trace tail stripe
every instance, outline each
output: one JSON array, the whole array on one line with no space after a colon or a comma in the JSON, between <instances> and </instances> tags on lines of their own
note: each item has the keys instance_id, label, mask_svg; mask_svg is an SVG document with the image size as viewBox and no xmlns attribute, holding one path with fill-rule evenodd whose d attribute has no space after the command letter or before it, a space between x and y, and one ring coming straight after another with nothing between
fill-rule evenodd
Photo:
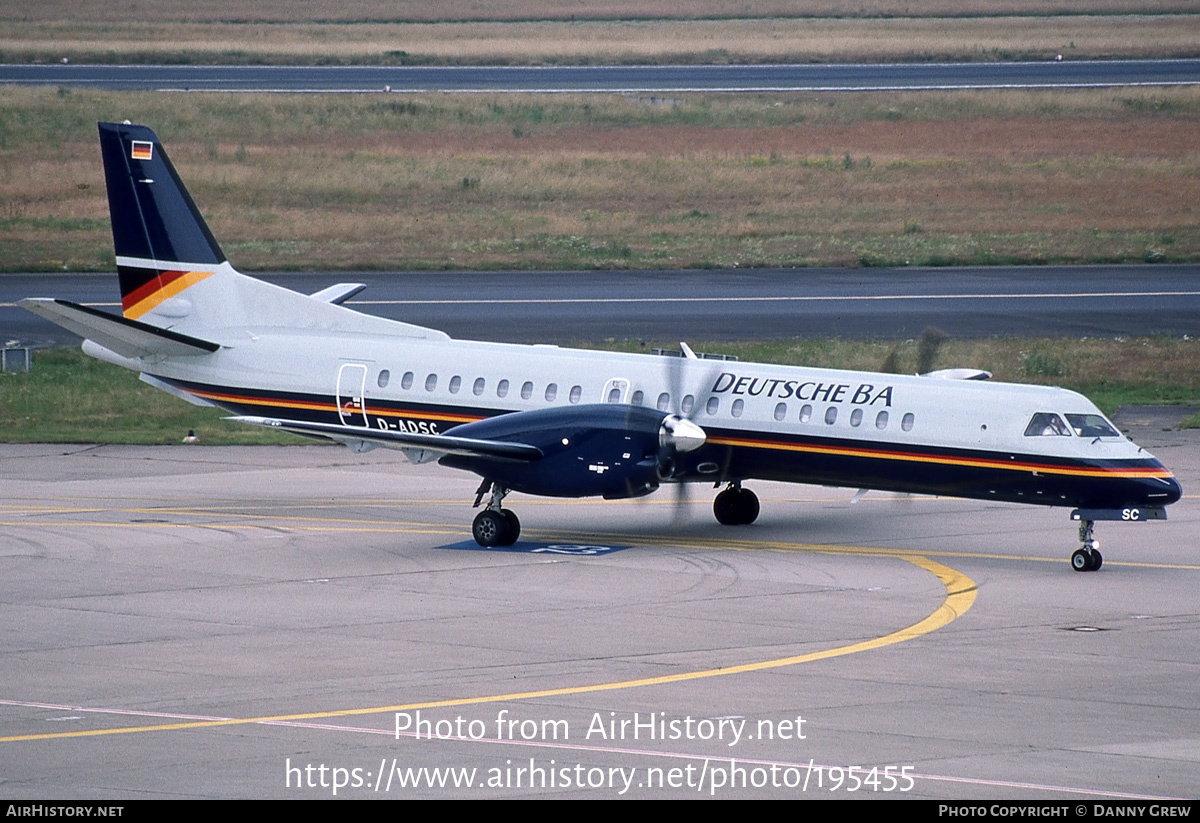
<instances>
[{"instance_id":1,"label":"tail stripe","mask_svg":"<svg viewBox=\"0 0 1200 823\"><path fill-rule=\"evenodd\" d=\"M143 285L127 293L122 295L122 307L125 318L138 319L168 299L177 295L189 287L210 276L213 271L173 271L141 270L150 276ZM136 277L135 271L130 271L124 267L120 267L119 271L125 282L133 281Z\"/></svg>"}]
</instances>

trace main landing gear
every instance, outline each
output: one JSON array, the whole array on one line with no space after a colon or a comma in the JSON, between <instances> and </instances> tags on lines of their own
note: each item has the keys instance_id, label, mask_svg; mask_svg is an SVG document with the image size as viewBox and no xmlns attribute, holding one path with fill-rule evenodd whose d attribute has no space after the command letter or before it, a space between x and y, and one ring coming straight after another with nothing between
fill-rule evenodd
<instances>
[{"instance_id":1,"label":"main landing gear","mask_svg":"<svg viewBox=\"0 0 1200 823\"><path fill-rule=\"evenodd\" d=\"M486 493L491 492L491 497L487 507L474 518L472 529L473 537L480 546L487 548L509 546L515 544L520 535L521 527L518 517L510 510L502 508L501 503L509 489L485 479L477 491L475 506L479 505Z\"/></svg>"},{"instance_id":2,"label":"main landing gear","mask_svg":"<svg viewBox=\"0 0 1200 823\"><path fill-rule=\"evenodd\" d=\"M735 482L715 497L713 508L715 517L721 525L747 525L754 522L760 513L760 506L758 498L751 490L742 488L739 483Z\"/></svg>"},{"instance_id":3,"label":"main landing gear","mask_svg":"<svg viewBox=\"0 0 1200 823\"><path fill-rule=\"evenodd\" d=\"M1083 546L1072 554L1071 561L1072 568L1077 572L1095 571L1101 568L1104 559L1098 549L1098 543L1094 538L1094 520L1081 520L1079 527L1079 537Z\"/></svg>"}]
</instances>

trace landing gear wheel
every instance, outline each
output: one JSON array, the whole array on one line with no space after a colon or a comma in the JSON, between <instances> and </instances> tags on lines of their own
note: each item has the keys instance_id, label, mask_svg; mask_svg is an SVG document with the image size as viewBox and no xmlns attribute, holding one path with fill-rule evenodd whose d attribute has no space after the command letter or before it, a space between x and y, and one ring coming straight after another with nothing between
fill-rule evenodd
<instances>
[{"instance_id":1,"label":"landing gear wheel","mask_svg":"<svg viewBox=\"0 0 1200 823\"><path fill-rule=\"evenodd\" d=\"M722 525L737 525L737 510L738 494L736 489L728 489L718 494L714 500L713 509L716 520Z\"/></svg>"},{"instance_id":2,"label":"landing gear wheel","mask_svg":"<svg viewBox=\"0 0 1200 823\"><path fill-rule=\"evenodd\" d=\"M475 541L481 546L487 548L512 544L503 542L507 539L512 529L507 518L499 512L488 509L477 514L473 522L472 530Z\"/></svg>"},{"instance_id":3,"label":"landing gear wheel","mask_svg":"<svg viewBox=\"0 0 1200 823\"><path fill-rule=\"evenodd\" d=\"M740 513L741 515L740 524L745 525L753 523L757 518L760 512L760 504L756 494L750 490L744 488L739 490L740 506Z\"/></svg>"},{"instance_id":4,"label":"landing gear wheel","mask_svg":"<svg viewBox=\"0 0 1200 823\"><path fill-rule=\"evenodd\" d=\"M1080 520L1079 537L1083 545L1080 549L1073 553L1071 560L1072 568L1079 572L1100 570L1103 562L1094 533L1094 520Z\"/></svg>"},{"instance_id":5,"label":"landing gear wheel","mask_svg":"<svg viewBox=\"0 0 1200 823\"><path fill-rule=\"evenodd\" d=\"M506 509L502 509L500 513L507 522L508 532L503 542L497 545L510 546L516 543L520 535L521 529L521 524L516 514L510 510Z\"/></svg>"},{"instance_id":6,"label":"landing gear wheel","mask_svg":"<svg viewBox=\"0 0 1200 823\"><path fill-rule=\"evenodd\" d=\"M714 514L718 522L724 525L747 525L755 521L760 511L760 505L757 497L752 491L738 487L731 487L718 494L714 501Z\"/></svg>"}]
</instances>

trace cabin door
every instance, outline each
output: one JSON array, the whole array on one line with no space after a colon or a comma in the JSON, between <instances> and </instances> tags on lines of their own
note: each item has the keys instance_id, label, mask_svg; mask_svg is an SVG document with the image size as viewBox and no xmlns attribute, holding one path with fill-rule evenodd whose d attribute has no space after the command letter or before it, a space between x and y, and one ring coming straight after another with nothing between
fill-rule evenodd
<instances>
[{"instance_id":1,"label":"cabin door","mask_svg":"<svg viewBox=\"0 0 1200 823\"><path fill-rule=\"evenodd\" d=\"M628 402L630 386L630 380L623 378L611 378L606 383L603 390L601 402L606 403L623 404Z\"/></svg>"},{"instance_id":2,"label":"cabin door","mask_svg":"<svg viewBox=\"0 0 1200 823\"><path fill-rule=\"evenodd\" d=\"M366 365L355 363L345 363L340 366L337 377L336 400L340 424L348 426L369 426L365 404L365 384L367 372Z\"/></svg>"}]
</instances>

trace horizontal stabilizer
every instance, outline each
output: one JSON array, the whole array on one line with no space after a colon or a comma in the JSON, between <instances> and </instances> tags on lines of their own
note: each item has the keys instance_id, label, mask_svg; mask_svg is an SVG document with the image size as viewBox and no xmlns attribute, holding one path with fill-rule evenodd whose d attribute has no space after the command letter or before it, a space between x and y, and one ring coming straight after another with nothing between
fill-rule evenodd
<instances>
[{"instance_id":1,"label":"horizontal stabilizer","mask_svg":"<svg viewBox=\"0 0 1200 823\"><path fill-rule=\"evenodd\" d=\"M18 303L24 308L80 336L91 340L124 357L135 358L157 355L194 356L212 353L220 348L219 344L164 329L61 299L45 298L27 298Z\"/></svg>"},{"instance_id":2,"label":"horizontal stabilizer","mask_svg":"<svg viewBox=\"0 0 1200 823\"><path fill-rule=\"evenodd\" d=\"M340 283L328 287L310 295L311 298L336 305L341 305L347 300L366 289L366 285L359 283Z\"/></svg>"},{"instance_id":3,"label":"horizontal stabilizer","mask_svg":"<svg viewBox=\"0 0 1200 823\"><path fill-rule=\"evenodd\" d=\"M544 457L541 450L528 444L441 435L434 435L375 429L363 426L348 426L253 416L232 416L228 420L280 429L298 434L324 437L349 444L363 441L397 449L419 448L446 454L505 459L520 461L533 461Z\"/></svg>"}]
</instances>

